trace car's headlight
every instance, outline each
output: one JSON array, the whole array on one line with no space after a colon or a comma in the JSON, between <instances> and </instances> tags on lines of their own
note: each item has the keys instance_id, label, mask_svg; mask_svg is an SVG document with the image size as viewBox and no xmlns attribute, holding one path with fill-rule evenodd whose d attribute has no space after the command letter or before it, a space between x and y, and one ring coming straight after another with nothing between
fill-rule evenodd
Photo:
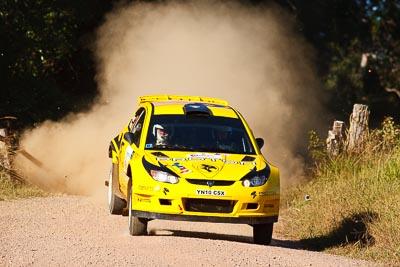
<instances>
[{"instance_id":1,"label":"car's headlight","mask_svg":"<svg viewBox=\"0 0 400 267\"><path fill-rule=\"evenodd\" d=\"M254 177L247 179L242 180L242 185L245 187L252 187L261 186L265 184L266 180L267 180L265 176L254 176Z\"/></svg>"},{"instance_id":2,"label":"car's headlight","mask_svg":"<svg viewBox=\"0 0 400 267\"><path fill-rule=\"evenodd\" d=\"M160 182L175 184L179 182L179 181L178 177L172 175L166 172L155 170L151 170L150 173L153 179Z\"/></svg>"},{"instance_id":3,"label":"car's headlight","mask_svg":"<svg viewBox=\"0 0 400 267\"><path fill-rule=\"evenodd\" d=\"M255 167L241 179L243 187L255 187L264 185L267 181L270 175L270 169L268 164L262 169L257 171Z\"/></svg>"}]
</instances>

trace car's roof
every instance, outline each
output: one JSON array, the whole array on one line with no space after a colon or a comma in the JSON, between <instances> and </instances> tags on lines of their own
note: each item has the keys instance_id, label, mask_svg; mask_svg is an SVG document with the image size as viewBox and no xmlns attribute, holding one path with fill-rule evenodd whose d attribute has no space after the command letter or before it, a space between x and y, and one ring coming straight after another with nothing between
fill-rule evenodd
<instances>
[{"instance_id":1,"label":"car's roof","mask_svg":"<svg viewBox=\"0 0 400 267\"><path fill-rule=\"evenodd\" d=\"M143 96L138 99L139 105L143 105L150 104L153 106L153 114L156 115L172 114L181 115L185 114L185 105L192 104L201 104L207 107L211 112L211 116L220 116L234 118L238 118L238 114L233 108L229 106L227 101L221 99L215 98L196 96L188 96L166 95L155 95L151 96Z\"/></svg>"}]
</instances>

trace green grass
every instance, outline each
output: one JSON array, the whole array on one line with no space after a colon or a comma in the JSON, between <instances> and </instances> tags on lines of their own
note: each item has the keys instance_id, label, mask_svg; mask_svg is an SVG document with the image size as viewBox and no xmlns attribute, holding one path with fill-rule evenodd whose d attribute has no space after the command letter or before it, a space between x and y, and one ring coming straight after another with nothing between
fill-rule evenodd
<instances>
[{"instance_id":1,"label":"green grass","mask_svg":"<svg viewBox=\"0 0 400 267\"><path fill-rule=\"evenodd\" d=\"M0 201L3 200L18 199L22 198L39 197L47 196L50 194L33 185L13 179L8 173L4 171L0 171Z\"/></svg>"},{"instance_id":2,"label":"green grass","mask_svg":"<svg viewBox=\"0 0 400 267\"><path fill-rule=\"evenodd\" d=\"M282 216L288 219L284 226L287 236L296 239L308 249L327 252L384 263L389 265L400 266L400 131L391 131L391 135L385 135L385 124L382 129L371 132L370 137L363 150L357 153L348 153L332 158L320 153L314 169L314 177L307 182L289 189L283 196ZM306 195L310 195L310 200L305 200ZM395 130L400 129L396 126L392 125Z\"/></svg>"}]
</instances>

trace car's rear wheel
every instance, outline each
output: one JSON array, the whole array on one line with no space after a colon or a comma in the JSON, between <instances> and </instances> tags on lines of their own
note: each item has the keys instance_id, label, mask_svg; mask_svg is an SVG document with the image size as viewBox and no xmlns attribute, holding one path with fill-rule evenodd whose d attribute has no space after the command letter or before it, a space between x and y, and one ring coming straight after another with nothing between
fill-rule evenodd
<instances>
[{"instance_id":1,"label":"car's rear wheel","mask_svg":"<svg viewBox=\"0 0 400 267\"><path fill-rule=\"evenodd\" d=\"M128 203L129 215L129 231L131 235L136 236L143 235L147 235L147 228L148 220L144 218L140 218L132 215L132 191L133 190L129 189L129 199Z\"/></svg>"},{"instance_id":2,"label":"car's rear wheel","mask_svg":"<svg viewBox=\"0 0 400 267\"><path fill-rule=\"evenodd\" d=\"M122 199L114 194L114 190L118 190L115 188L118 183L118 165L113 163L110 170L108 184L108 202L109 210L111 214L122 214L123 209L126 207L126 203L124 199Z\"/></svg>"},{"instance_id":3,"label":"car's rear wheel","mask_svg":"<svg viewBox=\"0 0 400 267\"><path fill-rule=\"evenodd\" d=\"M273 230L273 223L267 223L263 224L257 224L253 225L253 236L254 242L255 244L268 245L271 243Z\"/></svg>"}]
</instances>

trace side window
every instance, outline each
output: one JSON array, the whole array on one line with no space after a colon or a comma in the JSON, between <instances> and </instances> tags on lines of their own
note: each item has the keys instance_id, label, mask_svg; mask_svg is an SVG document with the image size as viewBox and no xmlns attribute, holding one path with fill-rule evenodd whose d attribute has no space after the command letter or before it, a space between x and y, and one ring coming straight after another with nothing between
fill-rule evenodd
<instances>
[{"instance_id":1,"label":"side window","mask_svg":"<svg viewBox=\"0 0 400 267\"><path fill-rule=\"evenodd\" d=\"M139 146L140 140L141 135L144 121L145 117L145 111L143 107L136 112L135 118L133 118L129 126L130 131L134 134L134 142L136 146Z\"/></svg>"}]
</instances>

